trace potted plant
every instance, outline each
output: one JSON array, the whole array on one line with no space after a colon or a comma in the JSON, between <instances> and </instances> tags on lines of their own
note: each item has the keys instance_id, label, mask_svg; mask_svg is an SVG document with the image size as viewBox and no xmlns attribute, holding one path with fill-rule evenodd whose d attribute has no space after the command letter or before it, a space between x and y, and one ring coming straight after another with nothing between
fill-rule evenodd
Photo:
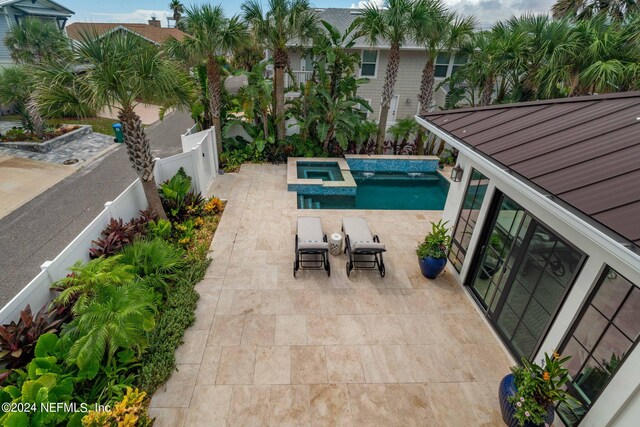
<instances>
[{"instance_id":1,"label":"potted plant","mask_svg":"<svg viewBox=\"0 0 640 427\"><path fill-rule=\"evenodd\" d=\"M436 278L443 270L446 264L446 257L451 241L451 237L449 234L449 230L446 226L447 222L441 220L436 223L431 222L432 228L430 233L426 235L424 241L419 244L416 250L419 260L420 268L424 276L430 279Z\"/></svg>"},{"instance_id":2,"label":"potted plant","mask_svg":"<svg viewBox=\"0 0 640 427\"><path fill-rule=\"evenodd\" d=\"M548 427L554 422L554 404L570 401L580 403L562 388L569 378L568 370L562 366L570 357L561 358L555 351L551 357L545 353L544 366L529 362L523 357L521 366L515 366L511 368L512 373L504 377L499 386L499 398L504 422L511 427L530 427L543 426Z\"/></svg>"}]
</instances>

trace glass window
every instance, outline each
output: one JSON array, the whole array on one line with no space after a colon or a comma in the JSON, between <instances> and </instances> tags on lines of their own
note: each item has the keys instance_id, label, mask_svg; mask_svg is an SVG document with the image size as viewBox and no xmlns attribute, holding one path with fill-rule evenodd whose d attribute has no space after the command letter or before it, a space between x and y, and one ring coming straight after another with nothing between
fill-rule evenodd
<instances>
[{"instance_id":1,"label":"glass window","mask_svg":"<svg viewBox=\"0 0 640 427\"><path fill-rule=\"evenodd\" d=\"M455 268L459 273L464 262L470 239L476 224L476 219L484 198L489 181L489 179L473 168L471 175L464 197L462 206L452 234L452 245L449 254L449 258Z\"/></svg>"},{"instance_id":2,"label":"glass window","mask_svg":"<svg viewBox=\"0 0 640 427\"><path fill-rule=\"evenodd\" d=\"M363 50L362 55L361 73L360 73L362 77L375 77L376 73L376 67L377 61L378 51L374 50Z\"/></svg>"},{"instance_id":3,"label":"glass window","mask_svg":"<svg viewBox=\"0 0 640 427\"><path fill-rule=\"evenodd\" d=\"M435 69L435 77L443 78L447 77L448 73L449 65L451 57L451 54L447 52L441 52L436 56Z\"/></svg>"},{"instance_id":4,"label":"glass window","mask_svg":"<svg viewBox=\"0 0 640 427\"><path fill-rule=\"evenodd\" d=\"M567 366L571 375L568 390L582 405L574 403L558 405L557 411L568 427L577 425L606 386L636 342L640 331L640 318L637 314L640 309L640 289L608 266L603 274L592 298L574 325L571 335L566 339L561 349L562 356L572 356Z\"/></svg>"}]
</instances>

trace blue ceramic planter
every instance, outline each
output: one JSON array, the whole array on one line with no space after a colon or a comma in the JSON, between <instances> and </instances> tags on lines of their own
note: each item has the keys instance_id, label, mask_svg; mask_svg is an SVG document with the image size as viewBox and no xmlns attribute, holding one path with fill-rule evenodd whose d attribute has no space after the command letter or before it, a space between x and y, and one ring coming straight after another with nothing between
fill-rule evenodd
<instances>
[{"instance_id":1,"label":"blue ceramic planter","mask_svg":"<svg viewBox=\"0 0 640 427\"><path fill-rule=\"evenodd\" d=\"M434 279L444 270L447 260L446 258L440 258L426 257L424 258L419 258L419 262L421 271L424 276L430 279Z\"/></svg>"},{"instance_id":2,"label":"blue ceramic planter","mask_svg":"<svg viewBox=\"0 0 640 427\"><path fill-rule=\"evenodd\" d=\"M537 427L544 426L544 423L539 425L528 422L523 426L520 425L515 417L514 418L515 409L514 405L509 402L508 398L515 395L517 391L514 376L510 374L503 378L499 386L499 398L503 421L510 427ZM544 421L550 426L552 425L554 418L554 410L552 406L550 406Z\"/></svg>"}]
</instances>

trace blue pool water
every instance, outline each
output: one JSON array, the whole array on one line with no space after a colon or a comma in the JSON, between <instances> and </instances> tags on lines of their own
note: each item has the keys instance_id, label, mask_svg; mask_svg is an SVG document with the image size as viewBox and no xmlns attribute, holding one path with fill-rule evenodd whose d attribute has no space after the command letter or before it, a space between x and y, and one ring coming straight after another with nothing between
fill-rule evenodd
<instances>
[{"instance_id":1,"label":"blue pool water","mask_svg":"<svg viewBox=\"0 0 640 427\"><path fill-rule=\"evenodd\" d=\"M409 173L403 172L378 172L374 173L362 172L352 172L357 185L355 196L326 195L298 195L298 207L304 209L367 209L390 210L443 210L449 187L449 183L438 172Z\"/></svg>"},{"instance_id":2,"label":"blue pool water","mask_svg":"<svg viewBox=\"0 0 640 427\"><path fill-rule=\"evenodd\" d=\"M297 161L297 177L300 179L320 179L324 181L343 181L344 179L337 162L311 162Z\"/></svg>"}]
</instances>

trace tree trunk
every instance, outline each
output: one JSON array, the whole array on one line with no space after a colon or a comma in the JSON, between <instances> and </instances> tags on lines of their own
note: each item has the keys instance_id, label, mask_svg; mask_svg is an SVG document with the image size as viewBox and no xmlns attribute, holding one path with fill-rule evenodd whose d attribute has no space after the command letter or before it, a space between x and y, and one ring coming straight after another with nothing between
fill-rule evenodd
<instances>
[{"instance_id":1,"label":"tree trunk","mask_svg":"<svg viewBox=\"0 0 640 427\"><path fill-rule=\"evenodd\" d=\"M420 156L424 155L424 143L423 138L424 134L423 132L422 125L420 129L419 129L415 139L417 150L417 155Z\"/></svg>"},{"instance_id":2,"label":"tree trunk","mask_svg":"<svg viewBox=\"0 0 640 427\"><path fill-rule=\"evenodd\" d=\"M488 77L483 86L479 102L479 106L486 106L490 105L493 92L493 88L495 80L492 76Z\"/></svg>"},{"instance_id":3,"label":"tree trunk","mask_svg":"<svg viewBox=\"0 0 640 427\"><path fill-rule=\"evenodd\" d=\"M429 58L423 69L421 80L420 91L418 95L418 100L420 103L420 115L424 115L428 113L433 97L433 92L435 73L435 69L433 61Z\"/></svg>"},{"instance_id":4,"label":"tree trunk","mask_svg":"<svg viewBox=\"0 0 640 427\"><path fill-rule=\"evenodd\" d=\"M286 137L285 123L284 96L284 73L289 63L289 59L285 49L277 49L274 54L274 97L275 105L276 133L277 141L280 142L284 141Z\"/></svg>"},{"instance_id":5,"label":"tree trunk","mask_svg":"<svg viewBox=\"0 0 640 427\"><path fill-rule=\"evenodd\" d=\"M400 54L399 50L400 46L396 43L393 43L389 52L389 56L386 70L385 79L382 96L380 120L376 141L376 150L377 154L382 154L384 149L384 141L386 130L387 119L390 106L390 102L393 96L395 85L397 78L400 60Z\"/></svg>"},{"instance_id":6,"label":"tree trunk","mask_svg":"<svg viewBox=\"0 0 640 427\"><path fill-rule=\"evenodd\" d=\"M25 105L27 114L33 131L38 138L42 139L44 136L45 128L45 124L43 119L40 113L37 102L34 96L30 96L27 100Z\"/></svg>"},{"instance_id":7,"label":"tree trunk","mask_svg":"<svg viewBox=\"0 0 640 427\"><path fill-rule=\"evenodd\" d=\"M118 117L123 126L124 141L131 164L142 182L149 208L156 212L159 218L163 219L167 219L166 215L161 202L153 172L155 161L151 155L150 144L139 116L133 110L132 106L126 106L119 112Z\"/></svg>"},{"instance_id":8,"label":"tree trunk","mask_svg":"<svg viewBox=\"0 0 640 427\"><path fill-rule=\"evenodd\" d=\"M207 63L206 67L207 71L208 86L211 110L211 116L212 124L215 129L217 153L219 160L221 157L223 145L221 127L221 118L222 88L221 86L219 65L214 55L209 55L207 59Z\"/></svg>"}]
</instances>

